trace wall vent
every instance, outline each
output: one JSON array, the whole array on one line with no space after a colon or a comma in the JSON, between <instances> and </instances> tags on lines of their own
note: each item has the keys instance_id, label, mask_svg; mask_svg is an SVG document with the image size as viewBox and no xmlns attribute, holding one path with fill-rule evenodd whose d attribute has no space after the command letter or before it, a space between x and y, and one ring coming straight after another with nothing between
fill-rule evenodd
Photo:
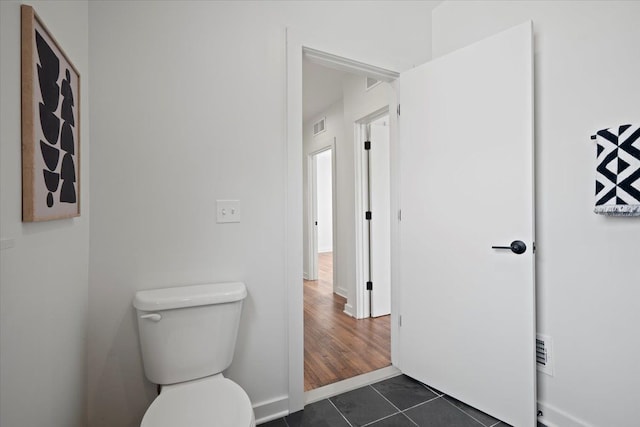
<instances>
[{"instance_id":1,"label":"wall vent","mask_svg":"<svg viewBox=\"0 0 640 427\"><path fill-rule=\"evenodd\" d=\"M321 119L313 125L313 135L315 136L325 131L326 129L326 118L322 117L324 118Z\"/></svg>"},{"instance_id":2,"label":"wall vent","mask_svg":"<svg viewBox=\"0 0 640 427\"><path fill-rule=\"evenodd\" d=\"M369 90L381 83L381 81L371 77L366 77L366 90Z\"/></svg>"},{"instance_id":3,"label":"wall vent","mask_svg":"<svg viewBox=\"0 0 640 427\"><path fill-rule=\"evenodd\" d=\"M553 376L552 342L551 337L547 335L537 334L536 337L536 354L537 370L550 376Z\"/></svg>"}]
</instances>

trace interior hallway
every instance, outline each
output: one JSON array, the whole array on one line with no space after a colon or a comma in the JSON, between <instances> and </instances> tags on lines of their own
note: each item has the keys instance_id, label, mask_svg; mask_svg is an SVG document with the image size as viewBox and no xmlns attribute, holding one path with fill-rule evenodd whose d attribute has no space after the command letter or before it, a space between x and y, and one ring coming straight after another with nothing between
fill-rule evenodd
<instances>
[{"instance_id":1,"label":"interior hallway","mask_svg":"<svg viewBox=\"0 0 640 427\"><path fill-rule=\"evenodd\" d=\"M386 316L356 320L343 312L346 299L333 293L333 276L332 253L319 253L318 268L318 280L312 281L304 280L304 387L306 391L391 365L390 352L390 316Z\"/></svg>"}]
</instances>

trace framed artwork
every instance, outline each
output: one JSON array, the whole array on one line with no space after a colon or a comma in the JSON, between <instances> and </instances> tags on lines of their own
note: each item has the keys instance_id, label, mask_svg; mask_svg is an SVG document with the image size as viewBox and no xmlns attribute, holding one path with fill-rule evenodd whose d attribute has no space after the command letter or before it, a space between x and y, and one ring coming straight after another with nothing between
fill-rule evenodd
<instances>
[{"instance_id":1,"label":"framed artwork","mask_svg":"<svg viewBox=\"0 0 640 427\"><path fill-rule=\"evenodd\" d=\"M45 221L80 216L80 77L79 73L31 6L21 5L21 81L22 97L21 101L22 125L22 222Z\"/></svg>"}]
</instances>

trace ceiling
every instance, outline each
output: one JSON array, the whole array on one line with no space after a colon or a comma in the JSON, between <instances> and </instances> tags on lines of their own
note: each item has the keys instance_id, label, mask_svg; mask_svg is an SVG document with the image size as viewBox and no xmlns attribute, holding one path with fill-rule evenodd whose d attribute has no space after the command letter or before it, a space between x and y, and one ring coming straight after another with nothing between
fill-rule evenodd
<instances>
[{"instance_id":1,"label":"ceiling","mask_svg":"<svg viewBox=\"0 0 640 427\"><path fill-rule=\"evenodd\" d=\"M304 123L312 119L333 104L342 98L342 83L344 76L348 75L349 73L325 67L311 62L305 59L303 62L303 117Z\"/></svg>"}]
</instances>

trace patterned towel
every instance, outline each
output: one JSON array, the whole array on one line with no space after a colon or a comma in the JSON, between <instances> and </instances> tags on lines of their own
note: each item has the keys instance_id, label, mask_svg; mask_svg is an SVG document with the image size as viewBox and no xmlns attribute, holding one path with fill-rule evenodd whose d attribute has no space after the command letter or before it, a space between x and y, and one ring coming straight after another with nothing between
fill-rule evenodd
<instances>
[{"instance_id":1,"label":"patterned towel","mask_svg":"<svg viewBox=\"0 0 640 427\"><path fill-rule=\"evenodd\" d=\"M614 216L640 216L640 125L622 125L614 128L604 129L597 132L597 157L595 213Z\"/></svg>"}]
</instances>

